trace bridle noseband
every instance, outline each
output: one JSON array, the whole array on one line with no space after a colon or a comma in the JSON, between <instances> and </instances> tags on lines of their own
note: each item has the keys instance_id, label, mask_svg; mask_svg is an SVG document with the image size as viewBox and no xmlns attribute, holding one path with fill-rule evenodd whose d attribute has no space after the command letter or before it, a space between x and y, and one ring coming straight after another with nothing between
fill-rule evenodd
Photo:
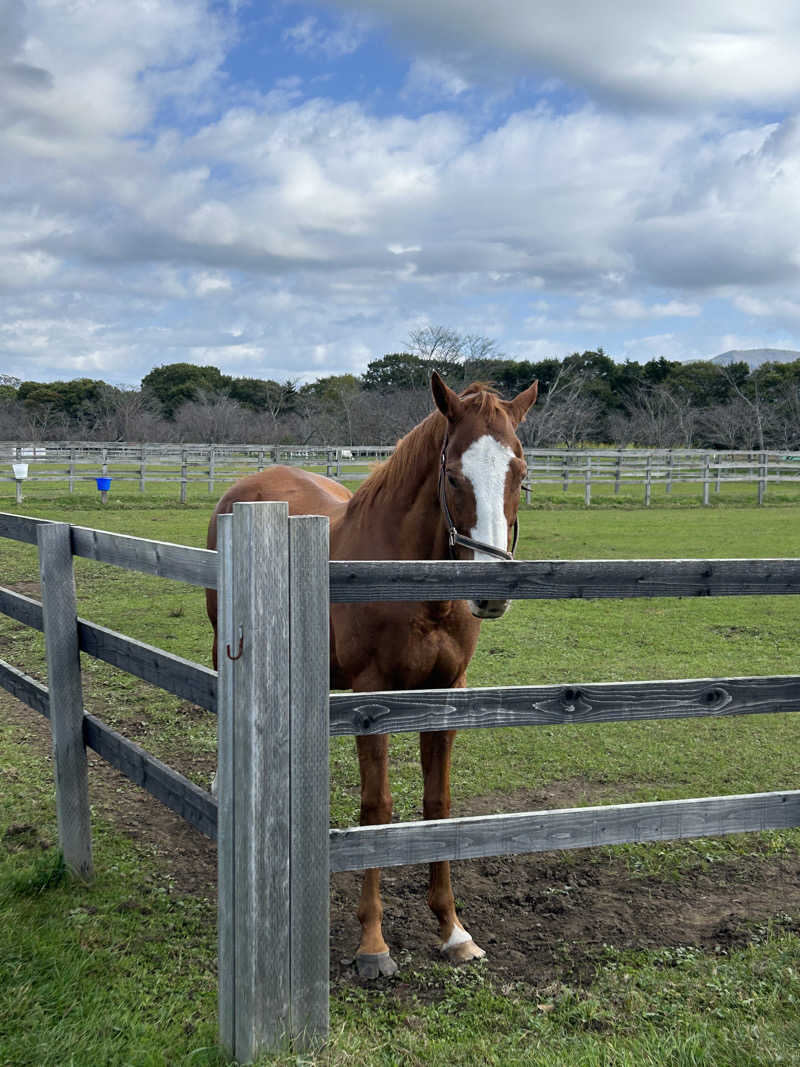
<instances>
[{"instance_id":1,"label":"bridle noseband","mask_svg":"<svg viewBox=\"0 0 800 1067\"><path fill-rule=\"evenodd\" d=\"M514 520L511 552L506 551L459 533L452 518L446 499L446 466L447 460L448 434L446 434L443 442L438 487L438 494L443 515L448 528L449 556L454 560L456 546L479 551L505 561L513 560L513 554L517 543L519 530L518 519Z\"/></svg>"}]
</instances>

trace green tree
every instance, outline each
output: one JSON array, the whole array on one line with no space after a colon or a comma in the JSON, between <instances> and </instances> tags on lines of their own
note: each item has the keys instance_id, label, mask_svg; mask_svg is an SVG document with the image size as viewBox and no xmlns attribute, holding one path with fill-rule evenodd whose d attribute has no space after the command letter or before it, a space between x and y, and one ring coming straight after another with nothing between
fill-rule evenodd
<instances>
[{"instance_id":1,"label":"green tree","mask_svg":"<svg viewBox=\"0 0 800 1067\"><path fill-rule=\"evenodd\" d=\"M276 418L282 411L290 409L293 398L296 392L294 383L290 381L282 384L270 379L265 380L254 378L231 378L227 390L228 396L250 410L262 412L269 412Z\"/></svg>"},{"instance_id":2,"label":"green tree","mask_svg":"<svg viewBox=\"0 0 800 1067\"><path fill-rule=\"evenodd\" d=\"M379 359L371 361L362 377L363 388L385 391L401 390L425 387L429 381L431 371L429 362L418 355L404 352L388 354Z\"/></svg>"},{"instance_id":3,"label":"green tree","mask_svg":"<svg viewBox=\"0 0 800 1067\"><path fill-rule=\"evenodd\" d=\"M180 406L187 401L196 400L200 395L227 394L232 379L220 372L218 368L211 366L200 366L188 363L175 363L154 368L141 380L142 392L148 399L153 398L159 402L166 417L172 419Z\"/></svg>"}]
</instances>

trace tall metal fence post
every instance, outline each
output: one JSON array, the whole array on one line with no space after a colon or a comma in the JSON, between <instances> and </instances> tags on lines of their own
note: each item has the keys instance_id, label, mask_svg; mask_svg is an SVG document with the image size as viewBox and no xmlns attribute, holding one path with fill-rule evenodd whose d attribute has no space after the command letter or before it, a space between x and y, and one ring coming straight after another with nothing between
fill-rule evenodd
<instances>
[{"instance_id":1,"label":"tall metal fence post","mask_svg":"<svg viewBox=\"0 0 800 1067\"><path fill-rule=\"evenodd\" d=\"M219 925L219 1005L221 1045L242 1064L264 1052L314 1045L328 1030L329 911L328 850L328 554L326 518L306 517L289 520L286 503L236 503L232 517L220 516L218 540L218 659L219 767L218 771Z\"/></svg>"},{"instance_id":2,"label":"tall metal fence post","mask_svg":"<svg viewBox=\"0 0 800 1067\"><path fill-rule=\"evenodd\" d=\"M77 622L77 608L72 557L70 527L64 523L43 523L37 529L48 678L50 718L52 734L59 841L66 865L71 872L85 881L90 881L94 875L91 840L91 826L88 790L88 766L83 734L83 704Z\"/></svg>"}]
</instances>

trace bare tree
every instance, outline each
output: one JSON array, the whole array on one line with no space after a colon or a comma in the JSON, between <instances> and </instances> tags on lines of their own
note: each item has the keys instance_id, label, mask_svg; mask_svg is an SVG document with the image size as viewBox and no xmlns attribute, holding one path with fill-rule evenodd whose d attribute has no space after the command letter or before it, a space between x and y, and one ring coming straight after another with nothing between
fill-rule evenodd
<instances>
[{"instance_id":1,"label":"bare tree","mask_svg":"<svg viewBox=\"0 0 800 1067\"><path fill-rule=\"evenodd\" d=\"M765 450L765 425L769 418L769 403L764 401L760 394L758 380L751 377L753 389L753 396L749 396L743 391L728 367L723 367L723 373L729 385L739 400L749 411L754 430L755 444L747 447L755 447L760 451Z\"/></svg>"},{"instance_id":2,"label":"bare tree","mask_svg":"<svg viewBox=\"0 0 800 1067\"><path fill-rule=\"evenodd\" d=\"M528 418L520 427L518 432L521 442L527 447L556 447L562 445L571 447L590 436L600 423L601 407L599 401L588 393L586 379L561 367L546 393L541 396Z\"/></svg>"},{"instance_id":3,"label":"bare tree","mask_svg":"<svg viewBox=\"0 0 800 1067\"><path fill-rule=\"evenodd\" d=\"M786 392L782 399L775 406L772 413L773 439L775 446L781 448L792 451L800 450L800 383L795 382Z\"/></svg>"},{"instance_id":4,"label":"bare tree","mask_svg":"<svg viewBox=\"0 0 800 1067\"><path fill-rule=\"evenodd\" d=\"M463 358L464 339L455 331L443 326L425 326L411 331L409 335L409 344L411 352L417 355L424 360L447 364L458 364Z\"/></svg>"},{"instance_id":5,"label":"bare tree","mask_svg":"<svg viewBox=\"0 0 800 1067\"><path fill-rule=\"evenodd\" d=\"M660 384L652 387L640 386L627 406L625 419L609 420L609 425L618 443L622 443L617 435L624 427L625 438L624 442L659 448L690 447L693 441L697 419L697 413L688 396Z\"/></svg>"},{"instance_id":6,"label":"bare tree","mask_svg":"<svg viewBox=\"0 0 800 1067\"><path fill-rule=\"evenodd\" d=\"M218 394L209 394L201 391L195 400L184 403L176 412L174 421L176 437L181 441L232 443L247 441L250 424L249 415L241 405L228 397Z\"/></svg>"}]
</instances>

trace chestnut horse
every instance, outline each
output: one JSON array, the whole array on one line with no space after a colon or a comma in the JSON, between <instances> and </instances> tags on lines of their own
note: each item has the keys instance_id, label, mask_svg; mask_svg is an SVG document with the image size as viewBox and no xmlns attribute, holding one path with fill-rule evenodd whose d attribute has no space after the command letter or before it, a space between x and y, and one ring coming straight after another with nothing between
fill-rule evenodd
<instances>
[{"instance_id":1,"label":"chestnut horse","mask_svg":"<svg viewBox=\"0 0 800 1067\"><path fill-rule=\"evenodd\" d=\"M537 397L537 382L508 402L479 383L456 395L435 372L430 384L437 409L399 441L393 455L369 476L354 495L331 479L294 468L275 466L242 479L223 495L209 524L208 548L216 548L216 516L230 511L236 501L287 500L290 514L324 514L330 518L330 558L340 560L510 559L509 540L515 541L520 488L526 467L515 430ZM464 687L467 666L476 648L481 619L499 618L509 602L494 600L428 602L336 603L330 607L331 687L363 691ZM392 804L388 775L388 736L356 737L361 779L361 824L384 824L391 820ZM383 937L378 869L365 871L358 913L363 935L355 957L359 972L367 978L393 974L397 969ZM431 863L428 902L438 921L442 952L454 963L484 956L456 915L448 862ZM455 730L420 733L424 819L447 818L450 811L450 759ZM216 592L207 589L207 608L215 633L213 656L216 667Z\"/></svg>"}]
</instances>

